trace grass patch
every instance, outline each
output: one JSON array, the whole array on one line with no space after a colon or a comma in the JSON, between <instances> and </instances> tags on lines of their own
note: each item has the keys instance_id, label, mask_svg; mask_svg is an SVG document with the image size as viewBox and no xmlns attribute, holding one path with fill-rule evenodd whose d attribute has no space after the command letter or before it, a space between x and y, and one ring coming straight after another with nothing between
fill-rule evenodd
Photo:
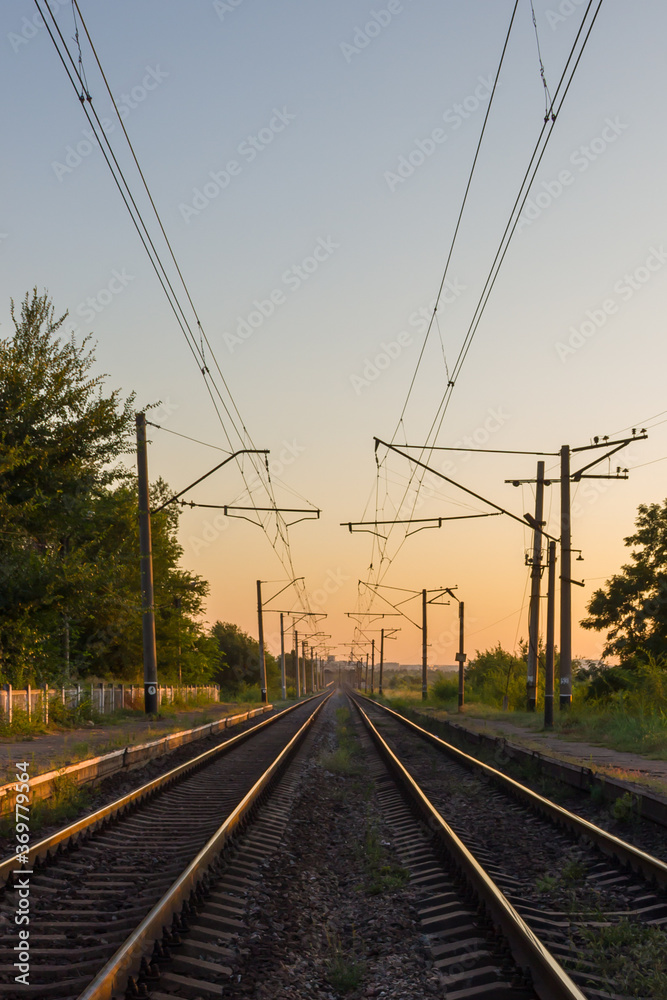
<instances>
[{"instance_id":1,"label":"grass patch","mask_svg":"<svg viewBox=\"0 0 667 1000\"><path fill-rule=\"evenodd\" d=\"M321 766L331 773L351 777L361 776L364 772L363 764L360 759L361 753L358 742L348 727L350 716L349 709L339 707L336 711L336 732L337 746L335 750L322 756L320 760Z\"/></svg>"},{"instance_id":2,"label":"grass patch","mask_svg":"<svg viewBox=\"0 0 667 1000\"><path fill-rule=\"evenodd\" d=\"M344 994L358 989L362 983L366 970L366 963L355 954L353 936L353 948L349 951L345 951L338 936L330 937L327 931L327 942L329 954L326 960L326 977L329 984L337 993Z\"/></svg>"},{"instance_id":3,"label":"grass patch","mask_svg":"<svg viewBox=\"0 0 667 1000\"><path fill-rule=\"evenodd\" d=\"M599 973L607 978L615 993L630 997L667 1000L667 937L663 931L626 920L610 926L599 928L582 928L580 933L586 949L585 956L587 962L593 960L598 967Z\"/></svg>"},{"instance_id":4,"label":"grass patch","mask_svg":"<svg viewBox=\"0 0 667 1000\"><path fill-rule=\"evenodd\" d=\"M52 786L52 795L48 800L38 801L31 806L30 815L30 822L31 830L37 831L45 827L63 823L75 817L90 804L90 793L85 787L77 785L70 775L64 774L54 779Z\"/></svg>"},{"instance_id":5,"label":"grass patch","mask_svg":"<svg viewBox=\"0 0 667 1000\"><path fill-rule=\"evenodd\" d=\"M368 818L366 836L362 851L362 857L366 882L365 886L366 892L372 895L377 895L403 888L409 882L410 874L407 869L397 864L393 856L381 839L377 824L373 822Z\"/></svg>"}]
</instances>

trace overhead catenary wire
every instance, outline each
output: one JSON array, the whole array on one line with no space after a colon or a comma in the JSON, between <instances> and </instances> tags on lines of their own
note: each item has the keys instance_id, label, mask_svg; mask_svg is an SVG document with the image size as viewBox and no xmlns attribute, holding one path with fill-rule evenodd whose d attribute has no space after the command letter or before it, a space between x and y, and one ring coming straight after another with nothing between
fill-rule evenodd
<instances>
[{"instance_id":1,"label":"overhead catenary wire","mask_svg":"<svg viewBox=\"0 0 667 1000\"><path fill-rule=\"evenodd\" d=\"M126 178L95 109L83 69L83 63L77 25L76 41L79 51L80 73L50 6L45 5L56 33L54 33L39 0L34 1L44 22L52 42L81 104L109 169L179 326L202 376L209 396L230 449L234 449L228 428L220 410L222 408L231 428L241 444L255 447L203 328L193 300L182 273L119 112L78 3L73 0L73 17L77 13L119 120L124 134L175 268L195 318L199 341L190 324ZM295 575L288 533L288 525L280 514L267 467L265 480L261 463L252 463L254 470L269 498L275 514L275 538L270 537L267 526L258 514L257 524L264 530L270 543L284 567L291 575ZM224 397L207 365L205 343L228 398ZM307 594L304 587L300 595L305 608L309 609ZM242 464L237 460L238 471L246 481ZM246 483L248 494L256 507L251 488ZM279 540L281 544L282 553L276 548Z\"/></svg>"},{"instance_id":2,"label":"overhead catenary wire","mask_svg":"<svg viewBox=\"0 0 667 1000\"><path fill-rule=\"evenodd\" d=\"M518 5L519 0L515 0L509 26L506 35L482 127L470 170L442 276L430 320L424 335L424 339L397 426L391 439L393 443L406 411L423 357L425 349L437 312L439 304L444 288L473 179L496 91L498 81L505 57Z\"/></svg>"},{"instance_id":3,"label":"overhead catenary wire","mask_svg":"<svg viewBox=\"0 0 667 1000\"><path fill-rule=\"evenodd\" d=\"M588 19L594 0L589 1L569 53L553 99L544 120L495 255L454 366L449 375L446 387L419 456L429 453L429 446L435 444L440 433L453 391L472 344L517 226L525 203L549 142L553 129L587 45L604 0L599 0L590 23ZM408 536L407 530L392 554L388 555L390 528L384 540L373 539L373 554L377 543L380 562L374 569L374 576L377 582L385 578ZM423 356L427 337L432 327L436 311L434 310L399 419L391 439L393 443L403 422ZM426 467L419 475L415 467L399 504L395 506L398 511L402 510L413 481L417 479L418 485L413 503L413 511L419 499L419 491L427 473ZM494 91L497 84L510 32L508 32L494 84ZM475 165L491 106L490 102L475 156ZM471 176L466 187L465 199L467 199L471 181ZM453 249L452 244L447 260L445 275ZM461 219L460 212L455 234L457 234ZM444 287L444 276L439 290ZM579 45L584 30L583 43Z\"/></svg>"},{"instance_id":4,"label":"overhead catenary wire","mask_svg":"<svg viewBox=\"0 0 667 1000\"><path fill-rule=\"evenodd\" d=\"M464 364L508 249L533 181L542 160L555 124L586 46L603 1L598 0L598 4L568 78L568 70L573 60L593 2L589 0L583 19L571 48L552 103L553 118L549 117L542 125L536 142L491 266L455 364L426 438L426 442L420 453L420 457L430 452L430 447L437 439L459 374ZM403 419L407 403L407 398L399 419ZM564 91L557 107L555 103L564 87ZM397 552L403 546L400 542ZM423 481L423 472L419 483ZM409 392L414 383L414 377Z\"/></svg>"}]
</instances>

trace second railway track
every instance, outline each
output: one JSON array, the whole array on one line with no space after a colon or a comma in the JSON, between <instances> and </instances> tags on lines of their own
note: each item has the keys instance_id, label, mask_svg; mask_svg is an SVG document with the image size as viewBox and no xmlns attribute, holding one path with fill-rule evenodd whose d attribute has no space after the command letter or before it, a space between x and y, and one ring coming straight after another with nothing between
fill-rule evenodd
<instances>
[{"instance_id":1,"label":"second railway track","mask_svg":"<svg viewBox=\"0 0 667 1000\"><path fill-rule=\"evenodd\" d=\"M93 825L83 819L47 842L33 847L26 867L8 860L0 868L5 883L0 904L0 915L5 931L0 952L0 981L4 998L78 998L113 954L136 932L136 928L214 834L322 702L320 697L264 722L192 762L122 799L120 808L106 807ZM19 906L19 889L26 880L29 885L29 985L15 983L16 940L11 932Z\"/></svg>"},{"instance_id":2,"label":"second railway track","mask_svg":"<svg viewBox=\"0 0 667 1000\"><path fill-rule=\"evenodd\" d=\"M516 782L508 781L504 791L493 782L493 770L469 759L467 768L446 756L443 742L372 702L362 698L359 704L421 789L534 932L580 986L587 997L651 996L650 987L631 986L629 993L612 983L604 971L610 949L621 953L643 937L651 945L644 950L650 965L650 955L667 956L667 866L661 861L621 841L529 791L525 796ZM650 980L651 968L633 970L635 984ZM623 981L633 982L630 973Z\"/></svg>"}]
</instances>

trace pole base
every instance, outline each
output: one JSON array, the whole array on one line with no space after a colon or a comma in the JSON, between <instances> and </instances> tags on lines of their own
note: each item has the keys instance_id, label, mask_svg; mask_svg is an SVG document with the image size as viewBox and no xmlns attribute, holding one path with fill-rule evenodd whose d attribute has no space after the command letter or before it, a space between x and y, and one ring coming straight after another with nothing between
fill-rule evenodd
<instances>
[{"instance_id":1,"label":"pole base","mask_svg":"<svg viewBox=\"0 0 667 1000\"><path fill-rule=\"evenodd\" d=\"M570 694L560 694L560 709L565 710L569 709L571 705L572 697Z\"/></svg>"},{"instance_id":2,"label":"pole base","mask_svg":"<svg viewBox=\"0 0 667 1000\"><path fill-rule=\"evenodd\" d=\"M144 687L145 713L152 715L157 715L159 710L158 697L158 689L157 682L145 682Z\"/></svg>"}]
</instances>

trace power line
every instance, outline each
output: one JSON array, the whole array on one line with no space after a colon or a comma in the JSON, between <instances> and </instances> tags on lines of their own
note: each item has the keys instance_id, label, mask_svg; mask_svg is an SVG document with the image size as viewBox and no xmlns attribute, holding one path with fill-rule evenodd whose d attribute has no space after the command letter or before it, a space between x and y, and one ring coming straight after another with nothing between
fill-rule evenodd
<instances>
[{"instance_id":1,"label":"power line","mask_svg":"<svg viewBox=\"0 0 667 1000\"><path fill-rule=\"evenodd\" d=\"M504 60L518 5L518 0L515 2L496 73L488 105L466 185L462 201L437 295L435 304L413 375L397 426L391 439L393 443L404 416L415 382L434 321L437 317L437 310L444 287L469 193L495 95L498 81ZM448 374L448 384L450 379Z\"/></svg>"},{"instance_id":2,"label":"power line","mask_svg":"<svg viewBox=\"0 0 667 1000\"><path fill-rule=\"evenodd\" d=\"M119 112L100 61L77 2L73 0L73 13L77 30L76 40L79 51L80 73L51 9L47 4L47 9L60 41L60 47L38 0L34 1L43 19L52 42L81 104L109 169L181 330L199 369L224 434L232 451L234 450L230 436L215 398L217 397L239 442L254 449L254 445L207 337L156 206ZM189 322L129 185L95 109L84 74L75 9L78 14L106 88L120 122L121 127L175 268L195 318L200 340L199 344ZM272 504L275 515L275 538L271 538L267 527L260 517L259 522L282 564L291 576L295 576L287 526L280 513L267 467L265 481L261 464L252 462L253 468ZM229 406L206 364L205 343L229 400ZM241 462L237 459L237 465L253 504L252 491L247 483ZM310 608L304 587L300 596L305 608ZM277 547L278 539L282 543L283 553L279 552ZM240 422L237 426L234 412ZM71 64L74 76L66 60ZM77 79L82 91L77 86Z\"/></svg>"},{"instance_id":3,"label":"power line","mask_svg":"<svg viewBox=\"0 0 667 1000\"><path fill-rule=\"evenodd\" d=\"M211 444L173 430L157 424L146 419L146 425L162 430L166 432L197 444L229 454L227 450L220 447L220 446Z\"/></svg>"},{"instance_id":4,"label":"power line","mask_svg":"<svg viewBox=\"0 0 667 1000\"><path fill-rule=\"evenodd\" d=\"M601 7L603 0L598 0L598 5L575 60L575 54L593 2L589 0L584 16L569 54L552 103L549 116L542 126L501 239L458 356L420 454L420 457L429 452L441 429L458 376L466 359L518 223L520 215L545 152L556 120L563 105ZM402 508L411 483L417 476L418 486L413 506L414 511L425 472L418 478L416 469L411 476L398 509ZM404 537L382 575L382 562L386 559L383 553L377 579L383 578L405 541ZM392 444L404 416L407 403L407 398L392 439ZM568 71L573 58L575 63L568 76ZM563 89L558 106L554 105ZM414 376L409 391L411 393L414 383ZM388 550L385 543L384 554ZM387 534L387 541L391 528Z\"/></svg>"}]
</instances>

